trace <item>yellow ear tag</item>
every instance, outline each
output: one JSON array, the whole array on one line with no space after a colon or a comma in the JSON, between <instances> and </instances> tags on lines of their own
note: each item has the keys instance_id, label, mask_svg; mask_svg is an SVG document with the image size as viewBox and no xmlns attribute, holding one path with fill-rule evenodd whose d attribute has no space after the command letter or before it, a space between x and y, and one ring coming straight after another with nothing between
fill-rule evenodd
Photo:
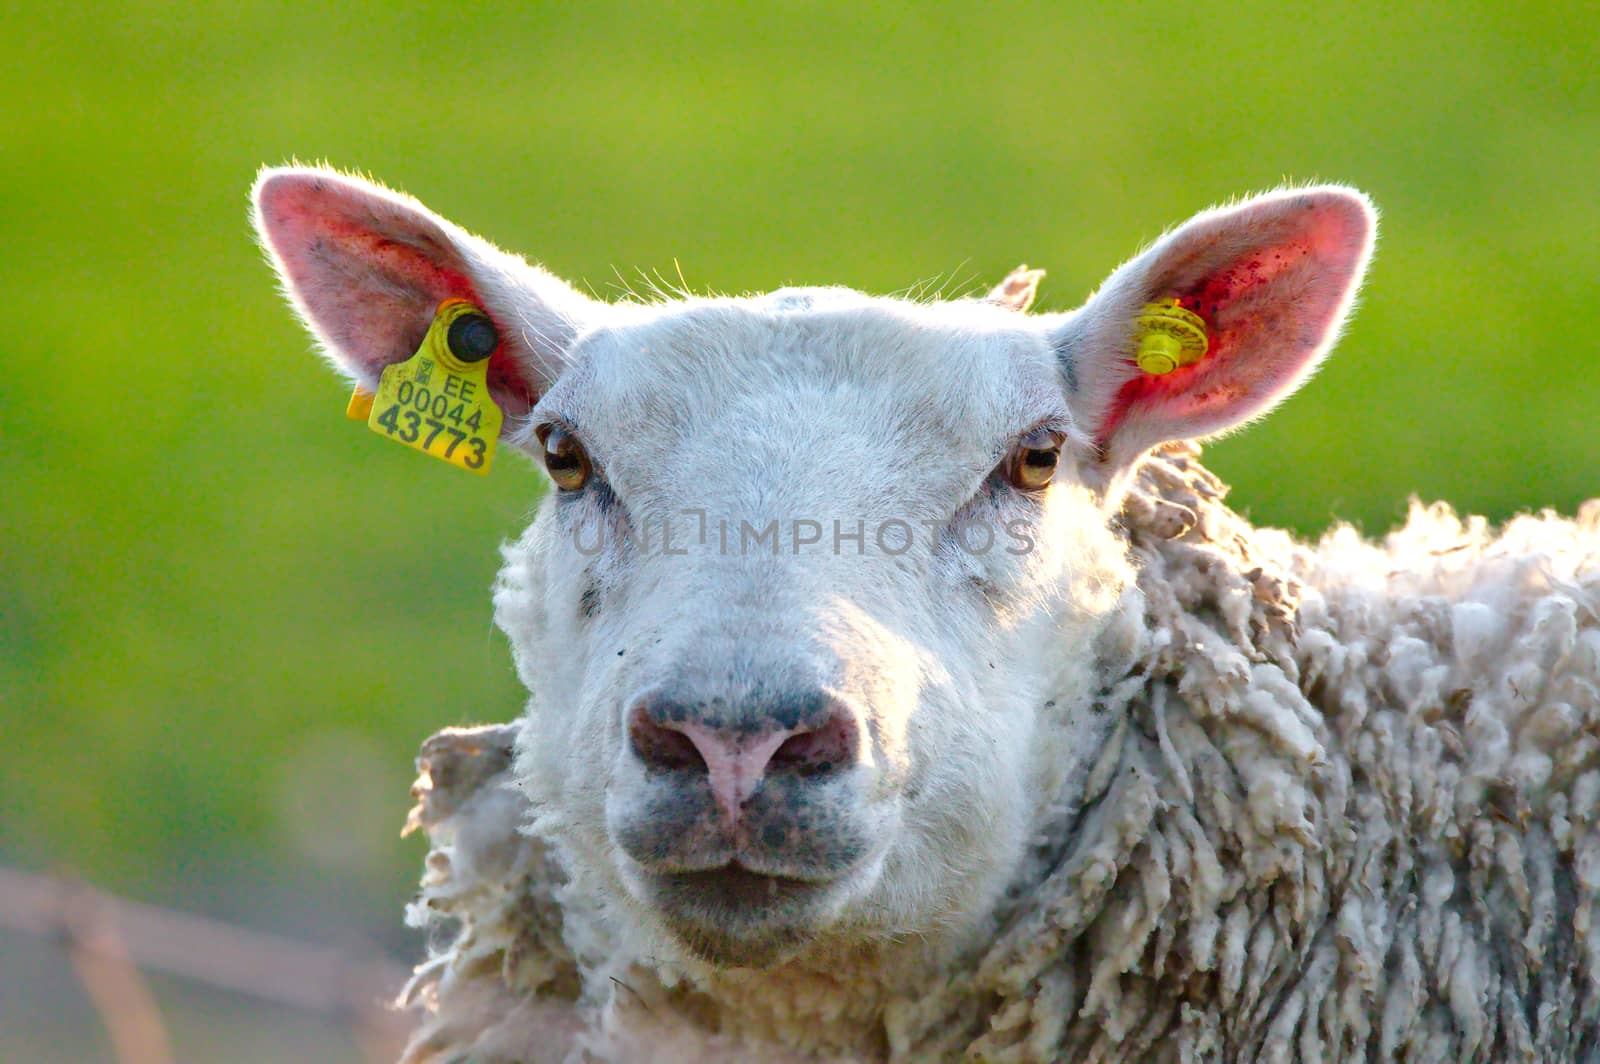
<instances>
[{"instance_id":1,"label":"yellow ear tag","mask_svg":"<svg viewBox=\"0 0 1600 1064\"><path fill-rule=\"evenodd\" d=\"M368 420L372 410L374 397L372 393L357 385L352 391L345 414L348 419L364 422Z\"/></svg>"},{"instance_id":2,"label":"yellow ear tag","mask_svg":"<svg viewBox=\"0 0 1600 1064\"><path fill-rule=\"evenodd\" d=\"M419 349L410 359L384 368L377 392L369 397L358 387L346 413L355 418L365 402L367 427L398 442L466 470L487 474L499 436L503 415L490 396L486 378L489 358L500 342L492 321L476 305L452 298L441 303Z\"/></svg>"},{"instance_id":3,"label":"yellow ear tag","mask_svg":"<svg viewBox=\"0 0 1600 1064\"><path fill-rule=\"evenodd\" d=\"M1139 341L1135 359L1140 369L1152 375L1166 375L1180 367L1194 364L1201 360L1208 348L1208 336L1206 324L1200 316L1180 306L1174 298L1144 305L1137 321Z\"/></svg>"}]
</instances>

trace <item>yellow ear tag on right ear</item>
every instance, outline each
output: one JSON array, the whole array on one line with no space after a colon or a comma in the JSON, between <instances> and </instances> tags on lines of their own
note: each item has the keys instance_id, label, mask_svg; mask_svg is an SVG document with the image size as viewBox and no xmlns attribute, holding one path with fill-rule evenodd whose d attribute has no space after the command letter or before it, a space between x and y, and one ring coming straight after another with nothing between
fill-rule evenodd
<instances>
[{"instance_id":1,"label":"yellow ear tag on right ear","mask_svg":"<svg viewBox=\"0 0 1600 1064\"><path fill-rule=\"evenodd\" d=\"M376 393L366 401L360 388L352 397L347 413L356 417L363 402L371 402L366 419L370 430L463 469L486 475L499 437L503 414L490 396L487 384L488 360L500 343L493 322L477 307L464 300L452 299L442 302L417 352L408 360L385 367Z\"/></svg>"},{"instance_id":2,"label":"yellow ear tag on right ear","mask_svg":"<svg viewBox=\"0 0 1600 1064\"><path fill-rule=\"evenodd\" d=\"M1198 363L1208 350L1209 340L1205 321L1198 315L1181 306L1174 298L1144 305L1137 320L1139 339L1135 359L1141 371L1153 375L1165 375L1181 367Z\"/></svg>"}]
</instances>

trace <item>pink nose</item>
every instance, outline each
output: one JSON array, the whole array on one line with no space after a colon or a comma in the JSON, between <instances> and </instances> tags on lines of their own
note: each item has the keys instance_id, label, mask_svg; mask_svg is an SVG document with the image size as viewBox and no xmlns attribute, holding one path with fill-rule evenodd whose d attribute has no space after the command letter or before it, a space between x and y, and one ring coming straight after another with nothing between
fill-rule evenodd
<instances>
[{"instance_id":1,"label":"pink nose","mask_svg":"<svg viewBox=\"0 0 1600 1064\"><path fill-rule=\"evenodd\" d=\"M768 715L724 721L701 705L660 697L645 697L634 704L627 717L628 739L633 752L648 768L706 777L715 800L730 825L738 823L743 806L765 778L782 773L819 782L850 767L856 757L858 733L854 715L838 701L819 695L798 700L803 708L779 707ZM726 711L726 702L710 703Z\"/></svg>"}]
</instances>

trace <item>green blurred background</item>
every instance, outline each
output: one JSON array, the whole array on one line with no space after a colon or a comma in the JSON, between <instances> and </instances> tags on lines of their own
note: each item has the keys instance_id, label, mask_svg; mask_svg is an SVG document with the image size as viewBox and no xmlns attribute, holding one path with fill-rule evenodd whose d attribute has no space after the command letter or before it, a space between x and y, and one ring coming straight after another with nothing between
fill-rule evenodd
<instances>
[{"instance_id":1,"label":"green blurred background","mask_svg":"<svg viewBox=\"0 0 1600 1064\"><path fill-rule=\"evenodd\" d=\"M268 3L0 6L0 281L9 300L0 369L0 864L71 871L127 895L315 938L369 942L402 957L420 948L398 926L422 848L397 838L416 743L441 725L514 716L522 698L488 608L497 544L526 522L540 478L509 455L483 480L385 443L341 417L346 389L313 356L248 233L246 193L258 166L298 158L360 168L604 296L653 271L700 289L759 290L791 283L841 283L884 293L932 279L958 290L994 281L1020 261L1049 268L1042 305L1072 307L1117 263L1168 225L1216 201L1290 180L1342 180L1371 192L1384 212L1381 244L1359 313L1327 369L1272 419L1208 450L1248 513L1310 534L1338 517L1380 532L1416 493L1494 516L1600 495L1600 21L1592 4L990 4L627 5L592 2L497 13L484 4L352 5L310 13ZM0 1013L0 1047L52 1044L14 1013ZM291 1053L262 1033L260 1060Z\"/></svg>"}]
</instances>

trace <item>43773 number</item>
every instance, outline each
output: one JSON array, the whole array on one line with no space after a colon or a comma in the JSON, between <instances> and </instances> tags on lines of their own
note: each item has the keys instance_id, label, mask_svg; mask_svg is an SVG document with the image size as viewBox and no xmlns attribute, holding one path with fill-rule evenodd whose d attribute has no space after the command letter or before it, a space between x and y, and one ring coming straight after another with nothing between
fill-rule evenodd
<instances>
[{"instance_id":1,"label":"43773 number","mask_svg":"<svg viewBox=\"0 0 1600 1064\"><path fill-rule=\"evenodd\" d=\"M475 433L481 426L481 411L475 407L469 411L465 402L451 402L451 397L441 392L433 392L406 379L400 383L396 393L397 402L390 404L374 421L390 436L446 459L454 459L473 469L481 468L487 458L487 442ZM459 458L455 458L457 449L465 446L466 450Z\"/></svg>"}]
</instances>

